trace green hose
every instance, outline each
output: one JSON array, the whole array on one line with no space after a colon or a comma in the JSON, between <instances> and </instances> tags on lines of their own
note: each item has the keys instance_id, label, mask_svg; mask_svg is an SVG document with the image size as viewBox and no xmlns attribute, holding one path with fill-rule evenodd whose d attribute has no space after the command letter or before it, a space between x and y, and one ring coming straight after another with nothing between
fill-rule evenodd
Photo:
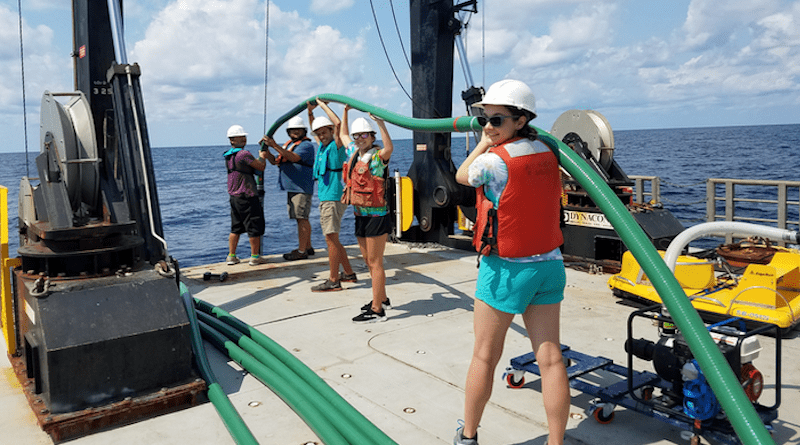
<instances>
[{"instance_id":1,"label":"green hose","mask_svg":"<svg viewBox=\"0 0 800 445\"><path fill-rule=\"evenodd\" d=\"M677 281L644 232L606 182L565 144L545 131L532 125L539 134L540 139L553 149L558 149L560 164L587 192L598 208L602 211L652 282L667 309L686 339L691 350L741 441L746 445L761 445L774 443L752 404L744 393L737 378L706 330L704 324ZM408 118L345 96L333 94L321 94L304 101L282 116L268 130L270 137L285 121L306 109L306 103L319 98L323 100L348 104L360 111L370 113L396 126L417 131L430 132L452 132L481 131L476 118L471 116L441 119L424 119Z\"/></svg>"},{"instance_id":2,"label":"green hose","mask_svg":"<svg viewBox=\"0 0 800 445\"><path fill-rule=\"evenodd\" d=\"M208 361L202 341L199 327L190 292L184 284L180 282L180 290L190 323L192 334L192 347L197 364L202 377L208 384L207 395L235 442L240 445L258 445L257 441L217 381Z\"/></svg>"},{"instance_id":3,"label":"green hose","mask_svg":"<svg viewBox=\"0 0 800 445\"><path fill-rule=\"evenodd\" d=\"M549 134L537 128L540 139L552 148L559 148L560 164L576 179L606 216L622 240L634 256L662 299L667 309L684 336L691 350L741 441L746 445L775 444L750 401L745 394L735 374L706 329L705 325L678 282L644 232L606 182L565 144Z\"/></svg>"},{"instance_id":4,"label":"green hose","mask_svg":"<svg viewBox=\"0 0 800 445\"><path fill-rule=\"evenodd\" d=\"M265 365L246 352L217 330L219 321L210 316L211 320L205 319L200 321L201 330L208 340L218 348L222 350L227 350L230 358L236 362L267 386L295 411L324 443L330 445L345 445L349 443L334 426L307 397L285 379L273 372ZM214 323L214 326L207 324L206 322Z\"/></svg>"},{"instance_id":5,"label":"green hose","mask_svg":"<svg viewBox=\"0 0 800 445\"><path fill-rule=\"evenodd\" d=\"M330 405L335 412L343 416L349 424L354 425L360 429L363 443L392 445L396 443L361 414L346 401L314 372L285 349L264 334L223 310L204 301L195 298L195 305L200 312L215 316L223 322L254 341L269 354L299 377L309 390L314 391Z\"/></svg>"},{"instance_id":6,"label":"green hose","mask_svg":"<svg viewBox=\"0 0 800 445\"><path fill-rule=\"evenodd\" d=\"M226 337L240 346L243 350L268 368L270 372L280 377L310 404L315 405L319 412L328 419L330 425L337 429L349 444L368 443L365 437L359 429L329 403L306 385L285 365L250 338L227 324L211 315L199 311L198 316L200 321L207 324Z\"/></svg>"},{"instance_id":7,"label":"green hose","mask_svg":"<svg viewBox=\"0 0 800 445\"><path fill-rule=\"evenodd\" d=\"M394 125L411 130L427 132L454 132L481 131L482 129L474 116L465 116L453 118L427 119L411 118L338 94L323 94L311 97L277 119L268 130L267 135L272 136L278 128L291 118L305 110L309 102L314 103L317 98L327 101L337 102L350 105L354 108L364 112L370 113Z\"/></svg>"},{"instance_id":8,"label":"green hose","mask_svg":"<svg viewBox=\"0 0 800 445\"><path fill-rule=\"evenodd\" d=\"M200 321L209 325L232 341L238 344L242 349L268 368L271 372L280 377L310 403L316 406L319 410L350 444L367 443L375 443L361 431L359 426L350 421L344 414L301 379L287 366L249 337L212 315L199 312Z\"/></svg>"}]
</instances>

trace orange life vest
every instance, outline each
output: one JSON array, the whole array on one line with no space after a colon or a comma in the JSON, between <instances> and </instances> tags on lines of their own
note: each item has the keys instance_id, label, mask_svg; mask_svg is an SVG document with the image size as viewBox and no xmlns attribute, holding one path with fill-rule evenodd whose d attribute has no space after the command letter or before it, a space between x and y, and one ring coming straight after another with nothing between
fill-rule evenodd
<instances>
[{"instance_id":1,"label":"orange life vest","mask_svg":"<svg viewBox=\"0 0 800 445\"><path fill-rule=\"evenodd\" d=\"M296 147L300 144L305 141L310 141L309 137L305 137L297 140L291 140L287 141L283 144L283 148L288 151L293 152ZM304 160L300 159L297 164L307 167L314 167L308 164ZM282 155L279 154L276 158L277 162L281 163L286 162L291 162L283 159Z\"/></svg>"},{"instance_id":2,"label":"orange life vest","mask_svg":"<svg viewBox=\"0 0 800 445\"><path fill-rule=\"evenodd\" d=\"M385 186L386 178L373 175L370 168L371 156L369 162L363 162L357 150L353 155L344 165L344 170L348 172L345 178L345 189L342 203L343 202L361 207L371 207L375 208L387 206L387 202L385 192ZM384 170L384 176L386 176L386 170Z\"/></svg>"},{"instance_id":3,"label":"orange life vest","mask_svg":"<svg viewBox=\"0 0 800 445\"><path fill-rule=\"evenodd\" d=\"M538 151L532 141L525 139L513 139L503 144L490 148L489 152L497 154L505 163L508 169L508 181L500 197L497 209L485 195L481 186L477 191L477 219L474 231L473 244L480 254L486 255L493 251L502 257L515 258L531 256L546 253L563 244L563 237L560 227L560 207L561 185L558 161L551 150Z\"/></svg>"}]
</instances>

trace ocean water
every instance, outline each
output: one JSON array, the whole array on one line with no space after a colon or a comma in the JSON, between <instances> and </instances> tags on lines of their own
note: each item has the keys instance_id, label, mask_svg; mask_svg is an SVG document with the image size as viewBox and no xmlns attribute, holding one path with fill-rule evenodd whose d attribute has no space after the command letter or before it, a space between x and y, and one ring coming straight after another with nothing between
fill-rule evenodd
<instances>
[{"instance_id":1,"label":"ocean water","mask_svg":"<svg viewBox=\"0 0 800 445\"><path fill-rule=\"evenodd\" d=\"M687 228L705 220L705 179L710 178L800 180L800 125L758 126L615 131L615 160L628 175L659 176L662 180L662 199L665 205ZM222 156L227 146L153 148L153 159L164 230L170 253L184 267L223 261L226 255L230 221L225 169ZM297 247L296 224L287 218L286 194L277 188L277 167L268 165L265 174L265 201L266 231L263 242L263 253L268 254L286 253ZM26 168L26 153L0 153L0 185L8 187L11 255L15 257L18 244L17 225L19 180L23 176L37 176L34 161L39 149L32 149L27 156L30 172ZM392 174L396 169L405 176L413 159L412 140L395 140L395 149L389 167ZM325 242L319 226L318 202L315 194L310 218L312 225L312 246L325 249ZM454 134L451 153L456 167L465 159L467 142L464 134ZM347 211L340 237L345 245L355 244L352 211ZM754 205L744 211L750 216L774 218L774 207ZM249 251L246 236L242 236L237 252L244 257ZM739 188L736 194L759 199L759 191L748 192L746 188ZM789 215L790 220L798 220L798 208L792 208ZM251 144L248 148L255 154L258 147ZM790 195L790 200L797 201L799 197Z\"/></svg>"}]
</instances>

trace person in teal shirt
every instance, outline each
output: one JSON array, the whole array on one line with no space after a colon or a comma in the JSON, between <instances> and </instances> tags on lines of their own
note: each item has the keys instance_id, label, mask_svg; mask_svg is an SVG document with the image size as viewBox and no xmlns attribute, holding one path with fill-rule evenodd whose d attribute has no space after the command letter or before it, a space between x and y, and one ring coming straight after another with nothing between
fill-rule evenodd
<instances>
[{"instance_id":1,"label":"person in teal shirt","mask_svg":"<svg viewBox=\"0 0 800 445\"><path fill-rule=\"evenodd\" d=\"M322 283L314 286L310 289L315 292L337 291L342 290L341 281L356 282L357 278L352 268L345 250L339 239L339 235L341 228L341 222L347 207L341 200L343 190L342 175L342 167L345 160L345 150L339 135L340 120L324 101L318 99L307 104L308 115L314 137L319 144L313 168L313 176L318 185L319 210L321 227L327 243L329 268L329 277ZM313 109L318 105L325 111L327 117L314 118ZM343 272L338 271L341 265Z\"/></svg>"}]
</instances>

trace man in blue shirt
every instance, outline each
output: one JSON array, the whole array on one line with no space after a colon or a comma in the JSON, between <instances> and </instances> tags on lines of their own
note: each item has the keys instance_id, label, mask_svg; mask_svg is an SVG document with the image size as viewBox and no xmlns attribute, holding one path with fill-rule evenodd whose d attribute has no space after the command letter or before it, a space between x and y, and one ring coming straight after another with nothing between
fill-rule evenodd
<instances>
[{"instance_id":1,"label":"man in blue shirt","mask_svg":"<svg viewBox=\"0 0 800 445\"><path fill-rule=\"evenodd\" d=\"M356 275L353 271L346 252L339 239L339 235L341 228L341 222L347 207L341 200L343 190L342 175L342 168L345 161L345 150L339 135L340 120L324 101L317 99L316 102L309 102L307 107L309 119L314 137L319 143L313 171L313 175L318 184L320 223L327 244L330 275L324 282L310 288L314 292L337 291L342 289L340 281L357 282ZM313 118L313 110L318 104L325 111L328 117ZM339 268L340 264L344 270L340 275Z\"/></svg>"},{"instance_id":2,"label":"man in blue shirt","mask_svg":"<svg viewBox=\"0 0 800 445\"><path fill-rule=\"evenodd\" d=\"M311 228L309 219L314 183L312 172L315 156L314 145L307 136L307 130L301 117L297 116L288 121L287 130L290 140L280 147L270 136L263 136L261 146L266 158L270 163L279 167L280 172L278 180L280 189L287 192L287 206L290 219L295 219L297 223L298 239L298 248L289 253L283 255L287 261L305 259L314 253L311 244ZM269 147L274 148L279 155L275 156L269 151Z\"/></svg>"}]
</instances>

